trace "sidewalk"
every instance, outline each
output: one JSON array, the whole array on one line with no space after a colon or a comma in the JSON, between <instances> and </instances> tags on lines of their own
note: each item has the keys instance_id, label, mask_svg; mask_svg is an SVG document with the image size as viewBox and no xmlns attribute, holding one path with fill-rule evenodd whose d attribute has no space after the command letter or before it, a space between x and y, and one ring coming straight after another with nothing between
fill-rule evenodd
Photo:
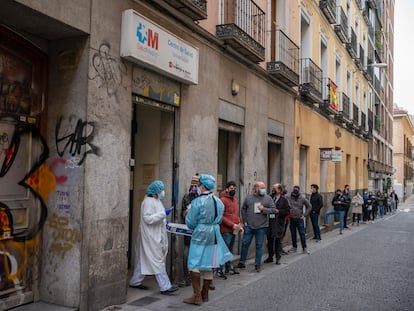
<instances>
[{"instance_id":1,"label":"sidewalk","mask_svg":"<svg viewBox=\"0 0 414 311\"><path fill-rule=\"evenodd\" d=\"M126 303L121 305L115 305L107 307L100 311L142 311L165 310L173 308L179 308L192 307L183 303L182 300L192 295L192 287L182 287L172 296L167 296L160 294L158 286L153 276L147 276L144 282L151 290L143 290L128 288ZM276 265L273 263L262 264L262 271L259 273L255 272L253 260L247 261L247 269L239 269L240 274L236 275L229 275L226 280L215 277L213 281L216 288L214 291L210 291L208 304L215 301L223 298L228 294L248 285L277 270L287 268L289 264L310 255L299 253L282 256L281 265ZM326 231L323 225L321 225L322 239L319 243L312 240L307 240L308 248L311 254L336 242L370 226L376 225L375 223L383 221L400 213L405 212L414 211L414 195L411 195L406 201L399 204L397 213L392 215L387 214L384 218L376 220L374 224L362 224L359 226L350 226L350 229L345 229L343 234L339 236L338 223L335 223L330 231ZM13 311L73 311L76 309L70 308L66 308L54 305L39 302L13 309ZM291 245L287 245L284 249L289 249ZM263 260L265 260L267 254L263 254ZM291 238L287 237L288 241Z\"/></svg>"}]
</instances>

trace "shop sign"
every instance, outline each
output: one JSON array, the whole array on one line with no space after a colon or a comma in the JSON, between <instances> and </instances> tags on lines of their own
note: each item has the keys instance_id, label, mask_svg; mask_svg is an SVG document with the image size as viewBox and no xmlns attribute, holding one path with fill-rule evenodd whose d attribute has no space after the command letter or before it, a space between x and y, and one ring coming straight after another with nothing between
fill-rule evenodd
<instances>
[{"instance_id":1,"label":"shop sign","mask_svg":"<svg viewBox=\"0 0 414 311\"><path fill-rule=\"evenodd\" d=\"M340 150L332 150L332 162L342 162L342 151Z\"/></svg>"},{"instance_id":2,"label":"shop sign","mask_svg":"<svg viewBox=\"0 0 414 311\"><path fill-rule=\"evenodd\" d=\"M320 160L323 161L331 161L332 159L332 148L320 148Z\"/></svg>"},{"instance_id":3,"label":"shop sign","mask_svg":"<svg viewBox=\"0 0 414 311\"><path fill-rule=\"evenodd\" d=\"M198 84L198 74L199 52L198 48L191 45L131 9L123 11L122 16L121 43L120 56L131 61L152 69L187 84Z\"/></svg>"}]
</instances>

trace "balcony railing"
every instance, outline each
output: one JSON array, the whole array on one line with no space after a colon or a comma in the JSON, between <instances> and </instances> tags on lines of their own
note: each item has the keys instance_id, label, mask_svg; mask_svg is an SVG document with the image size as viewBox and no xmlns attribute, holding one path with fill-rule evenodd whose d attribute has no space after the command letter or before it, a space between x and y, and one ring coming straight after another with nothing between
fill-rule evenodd
<instances>
[{"instance_id":1,"label":"balcony railing","mask_svg":"<svg viewBox=\"0 0 414 311\"><path fill-rule=\"evenodd\" d=\"M267 71L272 75L283 82L290 87L299 86L299 48L282 30L277 30L275 36L275 60L267 63Z\"/></svg>"},{"instance_id":2,"label":"balcony railing","mask_svg":"<svg viewBox=\"0 0 414 311\"><path fill-rule=\"evenodd\" d=\"M365 5L365 6L362 10L362 15L367 25L370 25L369 14L369 10L370 12L369 6Z\"/></svg>"},{"instance_id":3,"label":"balcony railing","mask_svg":"<svg viewBox=\"0 0 414 311\"><path fill-rule=\"evenodd\" d=\"M310 58L301 59L300 66L301 70L300 75L300 81L299 92L301 96L307 99L311 102L316 103L322 103L322 72L321 68L316 65Z\"/></svg>"},{"instance_id":4,"label":"balcony railing","mask_svg":"<svg viewBox=\"0 0 414 311\"><path fill-rule=\"evenodd\" d=\"M362 9L362 0L355 0L356 4L361 11Z\"/></svg>"},{"instance_id":5,"label":"balcony railing","mask_svg":"<svg viewBox=\"0 0 414 311\"><path fill-rule=\"evenodd\" d=\"M207 19L207 0L170 0L166 2L187 16L189 16L194 21Z\"/></svg>"},{"instance_id":6,"label":"balcony railing","mask_svg":"<svg viewBox=\"0 0 414 311\"><path fill-rule=\"evenodd\" d=\"M336 20L336 1L334 0L323 0L319 1L319 6L323 13L328 20L330 24L335 24Z\"/></svg>"},{"instance_id":7,"label":"balcony railing","mask_svg":"<svg viewBox=\"0 0 414 311\"><path fill-rule=\"evenodd\" d=\"M346 44L346 46L347 50L351 57L351 58L356 59L358 56L358 48L357 37L355 32L353 28L351 28L351 33L349 39L349 40Z\"/></svg>"},{"instance_id":8,"label":"balcony railing","mask_svg":"<svg viewBox=\"0 0 414 311\"><path fill-rule=\"evenodd\" d=\"M359 57L355 59L355 62L357 66L360 70L364 70L365 64L365 52L362 46L360 44L359 47Z\"/></svg>"},{"instance_id":9,"label":"balcony railing","mask_svg":"<svg viewBox=\"0 0 414 311\"><path fill-rule=\"evenodd\" d=\"M334 27L334 30L338 36L340 40L344 44L348 42L348 19L342 7L343 6L338 6L337 9L337 18L336 23Z\"/></svg>"},{"instance_id":10,"label":"balcony railing","mask_svg":"<svg viewBox=\"0 0 414 311\"><path fill-rule=\"evenodd\" d=\"M265 30L266 22L265 13L253 0L238 0L236 1L222 1L221 8L222 13L221 18L222 24L216 26L216 34L218 38L223 40L243 55L252 61L257 63L263 61L265 58Z\"/></svg>"},{"instance_id":11,"label":"balcony railing","mask_svg":"<svg viewBox=\"0 0 414 311\"><path fill-rule=\"evenodd\" d=\"M361 122L360 126L363 131L366 131L366 114L363 112L361 112Z\"/></svg>"},{"instance_id":12,"label":"balcony railing","mask_svg":"<svg viewBox=\"0 0 414 311\"><path fill-rule=\"evenodd\" d=\"M358 127L359 125L359 109L357 105L355 104L353 104L353 122L354 126Z\"/></svg>"},{"instance_id":13,"label":"balcony railing","mask_svg":"<svg viewBox=\"0 0 414 311\"><path fill-rule=\"evenodd\" d=\"M348 96L343 92L342 93L342 115L344 119L349 120L350 120L350 100Z\"/></svg>"},{"instance_id":14,"label":"balcony railing","mask_svg":"<svg viewBox=\"0 0 414 311\"><path fill-rule=\"evenodd\" d=\"M374 116L372 111L370 110L368 110L368 131L371 135L373 133L374 121Z\"/></svg>"}]
</instances>

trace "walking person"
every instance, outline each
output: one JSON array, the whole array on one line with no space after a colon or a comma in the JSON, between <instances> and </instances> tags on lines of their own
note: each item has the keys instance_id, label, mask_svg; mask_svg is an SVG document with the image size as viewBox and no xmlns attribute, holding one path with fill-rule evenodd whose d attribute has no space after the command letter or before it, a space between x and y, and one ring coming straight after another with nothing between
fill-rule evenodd
<instances>
[{"instance_id":1,"label":"walking person","mask_svg":"<svg viewBox=\"0 0 414 311\"><path fill-rule=\"evenodd\" d=\"M254 236L255 239L255 271L260 273L261 269L262 251L264 238L267 232L269 224L268 217L269 214L276 214L276 209L275 204L270 196L266 194L266 187L264 182L259 181L254 184L253 192L246 197L241 208L241 213L244 232L241 251L240 260L237 268L246 268L245 262L246 262L249 247Z\"/></svg>"},{"instance_id":2,"label":"walking person","mask_svg":"<svg viewBox=\"0 0 414 311\"><path fill-rule=\"evenodd\" d=\"M228 249L221 235L219 224L222 220L224 208L223 204L219 198L214 195L212 191L216 187L216 182L213 176L206 174L201 174L199 187L201 192L199 197L195 198L191 203L191 207L186 216L186 223L189 229L193 230L191 238L188 260L188 264L193 290L193 295L183 300L184 303L199 305L203 302L208 302L208 297L209 287L213 278L213 268L218 268L219 266L232 259L232 255ZM200 281L203 277L203 286L201 290Z\"/></svg>"},{"instance_id":3,"label":"walking person","mask_svg":"<svg viewBox=\"0 0 414 311\"><path fill-rule=\"evenodd\" d=\"M320 211L323 207L323 198L321 194L318 192L319 188L317 184L313 184L311 185L311 189L312 195L311 193L310 201L312 208L310 215L311 220L313 229L314 235L313 239L317 241L318 243L321 239L321 235L320 231L319 222Z\"/></svg>"},{"instance_id":4,"label":"walking person","mask_svg":"<svg viewBox=\"0 0 414 311\"><path fill-rule=\"evenodd\" d=\"M170 295L179 288L172 285L166 271L166 258L168 250L168 240L166 226L166 211L161 201L165 197L164 184L161 180L155 180L146 188L146 195L141 205L140 223L138 240L138 250L137 263L132 277L129 284L130 287L146 290L148 287L142 284L146 275L155 275L159 287L162 294Z\"/></svg>"},{"instance_id":5,"label":"walking person","mask_svg":"<svg viewBox=\"0 0 414 311\"><path fill-rule=\"evenodd\" d=\"M398 207L398 203L399 201L398 196L394 189L393 188L390 194L391 200L391 206L392 212L396 212L396 211Z\"/></svg>"},{"instance_id":6,"label":"walking person","mask_svg":"<svg viewBox=\"0 0 414 311\"><path fill-rule=\"evenodd\" d=\"M346 204L346 199L343 195L341 190L337 189L334 197L332 201L333 209L326 212L325 217L325 226L329 227L329 216L334 215L339 215L340 223L340 234L342 234L344 227L344 220Z\"/></svg>"},{"instance_id":7,"label":"walking person","mask_svg":"<svg viewBox=\"0 0 414 311\"><path fill-rule=\"evenodd\" d=\"M356 218L357 220L357 225L358 227L360 222L362 211L362 207L364 203L364 200L362 196L360 194L358 190L356 194L351 201L353 217L352 215L352 226L354 226L355 220Z\"/></svg>"},{"instance_id":8,"label":"walking person","mask_svg":"<svg viewBox=\"0 0 414 311\"><path fill-rule=\"evenodd\" d=\"M185 218L191 206L192 201L199 196L199 190L198 186L199 182L199 177L200 179L198 172L192 177L188 191L184 196L182 200L181 210L182 214L182 218L185 224ZM188 255L191 237L189 236L184 236L183 264L183 268L184 278L183 282L182 282L177 285L182 286L187 286L191 285L191 280L189 272L187 263L188 259Z\"/></svg>"},{"instance_id":9,"label":"walking person","mask_svg":"<svg viewBox=\"0 0 414 311\"><path fill-rule=\"evenodd\" d=\"M269 214L269 219L268 242L267 244L268 248L268 258L263 262L268 263L273 262L273 256L276 255L276 264L279 265L280 264L281 254L282 247L281 242L283 236L285 225L286 220L286 216L290 213L290 209L288 201L285 196L282 195L283 189L282 184L277 183L272 186L272 192L271 197L275 203L276 209L276 214Z\"/></svg>"},{"instance_id":10,"label":"walking person","mask_svg":"<svg viewBox=\"0 0 414 311\"><path fill-rule=\"evenodd\" d=\"M243 228L240 222L238 200L236 194L237 185L234 181L230 181L226 184L226 188L221 192L219 197L222 202L224 206L224 210L221 224L220 225L220 231L222 235L223 239L227 246L230 252L232 252L236 236L239 232L243 234ZM221 278L226 279L227 278L225 274L239 274L239 272L235 269L230 261L225 263L225 270L223 273L223 266L220 266L217 271L217 276Z\"/></svg>"},{"instance_id":11,"label":"walking person","mask_svg":"<svg viewBox=\"0 0 414 311\"><path fill-rule=\"evenodd\" d=\"M349 227L347 225L348 212L349 212L351 201L351 196L348 183L346 184L342 193L342 195L344 198L344 218L343 222L344 224L343 228L349 229Z\"/></svg>"},{"instance_id":12,"label":"walking person","mask_svg":"<svg viewBox=\"0 0 414 311\"><path fill-rule=\"evenodd\" d=\"M294 186L292 192L288 198L291 211L290 227L292 242L292 248L288 251L295 253L297 250L297 230L300 237L301 242L302 250L304 254L310 254L307 248L306 237L304 222L306 217L310 214L312 207L310 203L300 192L300 186ZM307 208L305 212L303 212L303 207Z\"/></svg>"}]
</instances>

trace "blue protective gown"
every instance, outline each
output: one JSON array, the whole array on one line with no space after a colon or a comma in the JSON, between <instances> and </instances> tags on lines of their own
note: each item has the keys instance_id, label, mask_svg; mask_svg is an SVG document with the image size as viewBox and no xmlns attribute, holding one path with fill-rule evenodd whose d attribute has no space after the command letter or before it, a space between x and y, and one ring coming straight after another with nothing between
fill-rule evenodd
<instances>
[{"instance_id":1,"label":"blue protective gown","mask_svg":"<svg viewBox=\"0 0 414 311\"><path fill-rule=\"evenodd\" d=\"M224 209L224 205L219 198L215 196L210 192L205 192L191 202L191 207L187 215L185 220L188 227L193 230L190 246L188 260L188 269L209 270L218 267L228 261L232 260L233 256L227 247L221 235L219 224L221 222ZM215 199L216 204L213 203Z\"/></svg>"}]
</instances>

